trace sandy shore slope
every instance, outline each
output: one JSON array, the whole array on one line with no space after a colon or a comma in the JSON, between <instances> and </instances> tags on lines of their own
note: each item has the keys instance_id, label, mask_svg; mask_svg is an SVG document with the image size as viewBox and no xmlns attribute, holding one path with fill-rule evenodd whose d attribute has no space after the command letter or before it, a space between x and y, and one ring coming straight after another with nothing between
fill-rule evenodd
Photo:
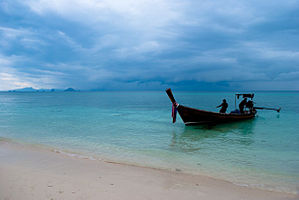
<instances>
[{"instance_id":1,"label":"sandy shore slope","mask_svg":"<svg viewBox=\"0 0 299 200\"><path fill-rule=\"evenodd\" d=\"M48 150L4 141L0 141L0 200L49 200L59 199L72 200L81 199L83 200L96 199L114 200L119 199L137 200L150 199L163 199L180 200L184 199L209 200L235 200L245 199L260 200L270 200L297 199L299 198L291 194L266 191L238 186L225 181L218 180L202 176L196 176L177 172L132 166L95 160L91 160L73 157L53 152Z\"/></svg>"}]
</instances>

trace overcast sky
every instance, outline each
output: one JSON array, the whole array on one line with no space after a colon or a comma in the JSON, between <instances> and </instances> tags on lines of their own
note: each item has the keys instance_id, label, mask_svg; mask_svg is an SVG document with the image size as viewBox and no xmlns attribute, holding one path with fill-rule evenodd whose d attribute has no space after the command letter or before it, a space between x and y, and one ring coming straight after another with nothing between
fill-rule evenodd
<instances>
[{"instance_id":1,"label":"overcast sky","mask_svg":"<svg viewBox=\"0 0 299 200\"><path fill-rule=\"evenodd\" d=\"M299 90L299 0L150 0L5 0L0 0L0 90L6 90L25 87L44 88L61 88L72 87L83 90L88 89L113 90L161 90L167 87L184 90Z\"/></svg>"}]
</instances>

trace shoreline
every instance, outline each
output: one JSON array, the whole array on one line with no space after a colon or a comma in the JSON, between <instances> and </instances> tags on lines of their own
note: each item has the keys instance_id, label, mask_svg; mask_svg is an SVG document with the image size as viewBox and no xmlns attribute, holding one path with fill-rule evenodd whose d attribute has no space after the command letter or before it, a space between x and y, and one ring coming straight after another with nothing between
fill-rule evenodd
<instances>
[{"instance_id":1,"label":"shoreline","mask_svg":"<svg viewBox=\"0 0 299 200\"><path fill-rule=\"evenodd\" d=\"M294 194L265 190L236 185L227 181L217 179L205 176L188 174L180 171L172 171L165 169L161 169L127 164L110 161L86 158L86 157L71 156L45 148L23 144L4 139L0 141L0 157L1 161L0 166L0 199L70 199L95 199L100 197L104 199L147 199L152 197L155 199L180 199L184 198L191 199L268 199L295 199L299 197Z\"/></svg>"},{"instance_id":2,"label":"shoreline","mask_svg":"<svg viewBox=\"0 0 299 200\"><path fill-rule=\"evenodd\" d=\"M86 151L80 151L79 149L75 149L56 147L50 145L30 142L22 140L3 137L0 137L0 142L6 142L18 146L22 146L30 149L36 151L41 151L52 152L63 155L67 157L75 158L80 159L86 159L94 161L99 161L103 162L135 167L146 168L156 170L160 170L168 172L181 172L179 173L195 176L201 176L230 183L239 186L253 189L257 189L265 191L283 193L295 195L299 195L299 188L297 187L290 188L282 185L275 186L267 183L264 179L260 179L260 184L254 183L249 183L248 179L243 179L242 181L238 181L222 176L218 174L205 172L201 171L195 171L180 165L168 166L159 166L147 163L140 164L142 162L129 161L124 159L109 156L105 154L100 155Z\"/></svg>"}]
</instances>

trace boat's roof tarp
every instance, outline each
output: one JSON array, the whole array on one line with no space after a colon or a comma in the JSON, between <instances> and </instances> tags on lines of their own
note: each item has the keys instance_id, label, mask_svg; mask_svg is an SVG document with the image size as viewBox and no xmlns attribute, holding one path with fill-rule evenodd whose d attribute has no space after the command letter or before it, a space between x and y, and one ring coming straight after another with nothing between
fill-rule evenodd
<instances>
[{"instance_id":1,"label":"boat's roof tarp","mask_svg":"<svg viewBox=\"0 0 299 200\"><path fill-rule=\"evenodd\" d=\"M236 94L237 98L239 99L240 96L244 98L251 98L251 100L254 96L254 93L246 93L242 94Z\"/></svg>"}]
</instances>

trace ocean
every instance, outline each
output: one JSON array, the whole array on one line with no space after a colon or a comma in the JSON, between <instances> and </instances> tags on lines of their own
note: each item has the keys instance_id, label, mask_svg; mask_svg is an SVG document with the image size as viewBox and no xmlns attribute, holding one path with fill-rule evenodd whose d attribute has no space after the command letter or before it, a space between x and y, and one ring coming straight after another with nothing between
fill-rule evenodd
<instances>
[{"instance_id":1,"label":"ocean","mask_svg":"<svg viewBox=\"0 0 299 200\"><path fill-rule=\"evenodd\" d=\"M297 193L299 186L299 92L256 92L254 100L257 106L281 107L281 113L261 110L255 119L241 122L211 126L202 126L186 127L178 115L177 123L172 124L171 113L171 103L166 93L162 92L27 92L0 92L0 139L5 140L7 139L23 143L43 146L72 155L86 156L91 159L101 159L124 163L178 171L188 173L205 175L229 181L239 185L278 191ZM234 92L178 92L174 91L174 95L178 103L188 106L217 112L216 106L221 104L223 98L227 99L229 106L228 110L234 110Z\"/></svg>"}]
</instances>

